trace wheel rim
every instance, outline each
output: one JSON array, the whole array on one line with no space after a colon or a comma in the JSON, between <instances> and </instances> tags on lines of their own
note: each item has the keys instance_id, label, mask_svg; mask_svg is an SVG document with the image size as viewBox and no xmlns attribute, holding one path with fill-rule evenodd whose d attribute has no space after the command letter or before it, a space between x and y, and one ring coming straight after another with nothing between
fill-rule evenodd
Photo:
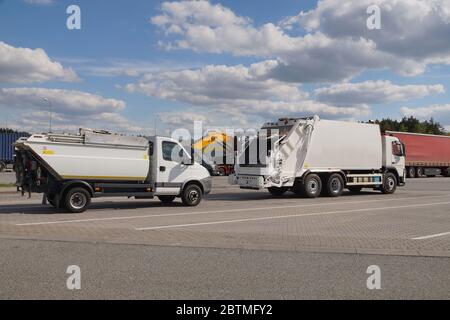
<instances>
[{"instance_id":1,"label":"wheel rim","mask_svg":"<svg viewBox=\"0 0 450 320\"><path fill-rule=\"evenodd\" d=\"M411 168L410 167L409 172L410 177L413 177L414 175L414 170L415 169Z\"/></svg>"},{"instance_id":2,"label":"wheel rim","mask_svg":"<svg viewBox=\"0 0 450 320\"><path fill-rule=\"evenodd\" d=\"M420 168L417 169L417 174L418 176L422 176L422 169Z\"/></svg>"},{"instance_id":3,"label":"wheel rim","mask_svg":"<svg viewBox=\"0 0 450 320\"><path fill-rule=\"evenodd\" d=\"M197 190L191 190L188 195L189 200L194 203L199 200L199 194Z\"/></svg>"},{"instance_id":4,"label":"wheel rim","mask_svg":"<svg viewBox=\"0 0 450 320\"><path fill-rule=\"evenodd\" d=\"M82 193L75 193L71 195L70 199L70 203L72 207L76 209L80 209L84 208L87 202L86 196Z\"/></svg>"},{"instance_id":5,"label":"wheel rim","mask_svg":"<svg viewBox=\"0 0 450 320\"><path fill-rule=\"evenodd\" d=\"M395 186L395 182L393 178L389 177L386 182L387 182L388 191L389 190L393 190L393 189Z\"/></svg>"},{"instance_id":6,"label":"wheel rim","mask_svg":"<svg viewBox=\"0 0 450 320\"><path fill-rule=\"evenodd\" d=\"M338 193L341 189L342 184L341 183L339 179L337 178L333 178L331 182L331 191L334 193Z\"/></svg>"},{"instance_id":7,"label":"wheel rim","mask_svg":"<svg viewBox=\"0 0 450 320\"><path fill-rule=\"evenodd\" d=\"M311 179L308 183L308 187L310 191L312 194L316 194L317 193L319 188L319 184L317 180L315 179Z\"/></svg>"}]
</instances>

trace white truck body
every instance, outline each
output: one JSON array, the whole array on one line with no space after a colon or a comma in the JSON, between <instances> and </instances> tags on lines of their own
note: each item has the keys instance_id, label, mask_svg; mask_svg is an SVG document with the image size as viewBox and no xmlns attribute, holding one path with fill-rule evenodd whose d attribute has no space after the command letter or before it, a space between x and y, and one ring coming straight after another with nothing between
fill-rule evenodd
<instances>
[{"instance_id":1,"label":"white truck body","mask_svg":"<svg viewBox=\"0 0 450 320\"><path fill-rule=\"evenodd\" d=\"M141 137L129 137L100 132L80 130L80 134L35 134L28 138L19 139L14 145L16 150L16 160L15 167L17 178L17 185L24 192L42 192L50 199L56 198L63 201L64 195L68 187L86 188L89 192L91 197L114 196L123 196L141 198L151 198L157 195L161 199L168 200L180 196L185 203L184 192L187 186L191 184L198 186L202 194L208 194L211 189L211 179L207 170L199 164L194 162L189 154L177 141L170 138L156 136L147 138Z\"/></svg>"},{"instance_id":2,"label":"white truck body","mask_svg":"<svg viewBox=\"0 0 450 320\"><path fill-rule=\"evenodd\" d=\"M399 153L395 157L391 148L396 147L402 149L401 143L395 138L382 136L378 125L350 122L323 120L316 116L312 118L296 119L281 119L277 122L267 123L261 128L268 131L280 130L279 141L275 142L273 149L266 154L259 154L260 163L249 164L242 151L237 157L239 161L235 166L235 174L229 178L230 184L237 184L243 188L259 189L264 188L292 188L308 174L314 173L320 176L324 185L329 176L333 173L339 173L344 181L345 186L382 186L384 172L391 172L396 175L397 184L403 184L405 175L404 164L404 156ZM248 145L248 149L255 151L254 145L262 142L253 139ZM247 151L245 155L247 158L252 151Z\"/></svg>"}]
</instances>

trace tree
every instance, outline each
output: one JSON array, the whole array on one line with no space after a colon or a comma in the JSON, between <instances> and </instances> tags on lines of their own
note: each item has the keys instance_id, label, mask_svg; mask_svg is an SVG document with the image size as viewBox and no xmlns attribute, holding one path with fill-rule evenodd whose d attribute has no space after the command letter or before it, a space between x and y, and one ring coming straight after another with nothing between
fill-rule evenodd
<instances>
[{"instance_id":1,"label":"tree","mask_svg":"<svg viewBox=\"0 0 450 320\"><path fill-rule=\"evenodd\" d=\"M379 124L382 131L394 131L407 132L427 134L442 135L450 135L439 122L437 122L432 118L429 120L421 121L411 115L410 117L404 117L401 121L393 120L389 118L384 119L380 120L376 120L375 123Z\"/></svg>"}]
</instances>

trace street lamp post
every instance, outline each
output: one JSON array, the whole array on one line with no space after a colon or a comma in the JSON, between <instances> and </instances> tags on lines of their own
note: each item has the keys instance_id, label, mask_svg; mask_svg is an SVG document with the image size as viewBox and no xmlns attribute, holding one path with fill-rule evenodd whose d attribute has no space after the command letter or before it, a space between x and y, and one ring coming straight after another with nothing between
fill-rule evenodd
<instances>
[{"instance_id":1,"label":"street lamp post","mask_svg":"<svg viewBox=\"0 0 450 320\"><path fill-rule=\"evenodd\" d=\"M50 100L51 99L45 98L42 99L45 101L49 104L49 133L52 133L52 104Z\"/></svg>"}]
</instances>

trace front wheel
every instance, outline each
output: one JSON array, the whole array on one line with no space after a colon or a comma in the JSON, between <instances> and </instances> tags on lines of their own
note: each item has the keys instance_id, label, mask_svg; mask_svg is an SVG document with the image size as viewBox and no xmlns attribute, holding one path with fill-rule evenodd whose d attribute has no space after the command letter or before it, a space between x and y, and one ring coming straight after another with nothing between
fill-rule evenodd
<instances>
[{"instance_id":1,"label":"front wheel","mask_svg":"<svg viewBox=\"0 0 450 320\"><path fill-rule=\"evenodd\" d=\"M392 173L386 173L384 176L384 180L382 185L381 188L382 193L387 194L392 194L396 191L397 185L397 180L396 176Z\"/></svg>"},{"instance_id":2,"label":"front wheel","mask_svg":"<svg viewBox=\"0 0 450 320\"><path fill-rule=\"evenodd\" d=\"M64 206L69 212L74 213L81 213L85 211L90 204L91 200L91 195L86 189L82 188L73 188L67 192L64 198Z\"/></svg>"},{"instance_id":3,"label":"front wheel","mask_svg":"<svg viewBox=\"0 0 450 320\"><path fill-rule=\"evenodd\" d=\"M189 185L183 190L181 198L184 205L187 206L196 206L201 202L202 198L202 191L200 187L194 184L190 184L192 185Z\"/></svg>"}]
</instances>

